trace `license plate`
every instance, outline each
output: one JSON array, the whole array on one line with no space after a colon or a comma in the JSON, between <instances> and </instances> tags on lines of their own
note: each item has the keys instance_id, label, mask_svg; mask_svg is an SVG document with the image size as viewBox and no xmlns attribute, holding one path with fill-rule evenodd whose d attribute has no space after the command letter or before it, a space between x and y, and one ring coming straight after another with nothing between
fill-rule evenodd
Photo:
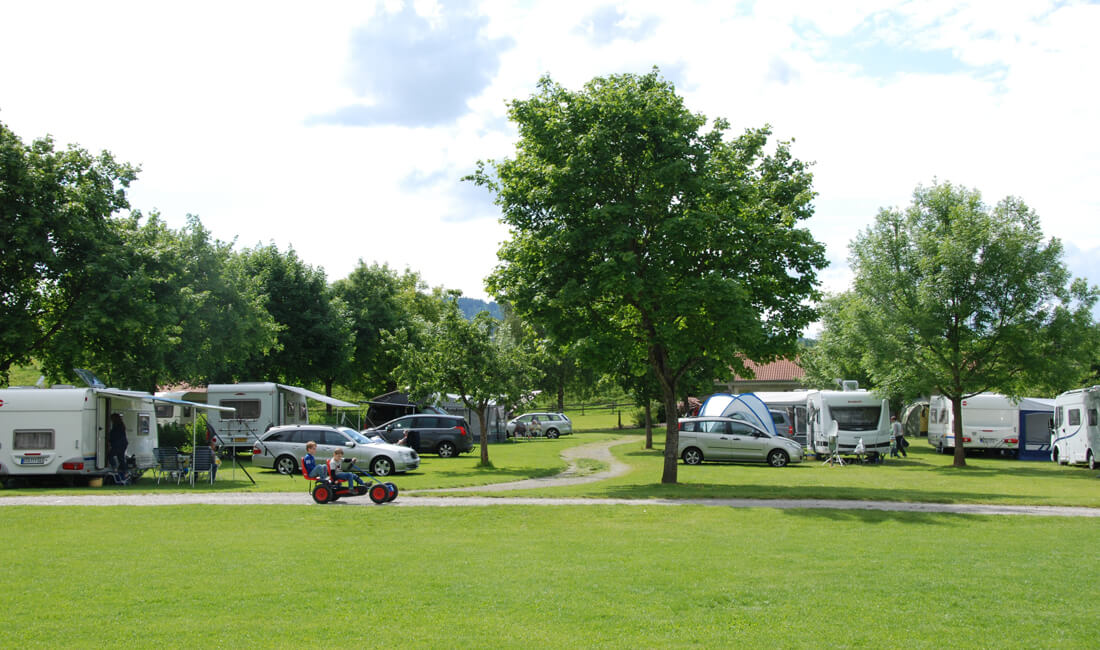
<instances>
[{"instance_id":1,"label":"license plate","mask_svg":"<svg viewBox=\"0 0 1100 650\"><path fill-rule=\"evenodd\" d=\"M22 465L45 465L45 457L24 457L19 460Z\"/></svg>"},{"instance_id":2,"label":"license plate","mask_svg":"<svg viewBox=\"0 0 1100 650\"><path fill-rule=\"evenodd\" d=\"M247 442L249 438L245 437L236 437L232 438L233 442Z\"/></svg>"}]
</instances>

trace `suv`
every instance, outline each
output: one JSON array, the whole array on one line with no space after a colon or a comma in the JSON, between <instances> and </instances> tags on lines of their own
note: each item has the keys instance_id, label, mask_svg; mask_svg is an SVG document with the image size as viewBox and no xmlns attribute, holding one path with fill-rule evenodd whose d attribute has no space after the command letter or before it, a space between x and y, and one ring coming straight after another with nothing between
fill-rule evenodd
<instances>
[{"instance_id":1,"label":"suv","mask_svg":"<svg viewBox=\"0 0 1100 650\"><path fill-rule=\"evenodd\" d=\"M394 419L380 426L364 430L362 434L368 436L381 436L386 442L396 444L404 440L404 444L420 453L433 452L444 458L455 457L457 454L472 451L473 443L469 425L463 417L449 414L423 413L402 416Z\"/></svg>"},{"instance_id":2,"label":"suv","mask_svg":"<svg viewBox=\"0 0 1100 650\"><path fill-rule=\"evenodd\" d=\"M519 428L519 435L536 436L542 435L551 439L572 433L572 424L568 417L559 412L535 412L521 415L509 421L506 425L506 431L509 436L514 436Z\"/></svg>"},{"instance_id":3,"label":"suv","mask_svg":"<svg viewBox=\"0 0 1100 650\"><path fill-rule=\"evenodd\" d=\"M314 441L319 446L315 455L321 463L331 457L335 448L343 448L345 452L344 471L354 463L379 477L418 469L420 461L418 454L412 449L370 440L349 427L337 427L318 425L285 425L273 427L259 437L253 448L253 466L272 469L284 475L294 475L300 472L300 459L306 454L305 447L307 442Z\"/></svg>"}]
</instances>

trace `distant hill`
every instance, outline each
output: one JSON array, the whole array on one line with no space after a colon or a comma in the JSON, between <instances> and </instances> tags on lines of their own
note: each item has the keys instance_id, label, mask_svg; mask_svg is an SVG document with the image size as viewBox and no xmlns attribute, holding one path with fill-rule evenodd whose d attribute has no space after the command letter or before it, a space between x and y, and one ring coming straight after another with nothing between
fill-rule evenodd
<instances>
[{"instance_id":1,"label":"distant hill","mask_svg":"<svg viewBox=\"0 0 1100 650\"><path fill-rule=\"evenodd\" d=\"M502 313L498 304L494 302L487 302L482 300L465 297L458 297L458 304L459 307L467 319L472 319L479 313L483 311L488 311L493 318L502 319Z\"/></svg>"}]
</instances>

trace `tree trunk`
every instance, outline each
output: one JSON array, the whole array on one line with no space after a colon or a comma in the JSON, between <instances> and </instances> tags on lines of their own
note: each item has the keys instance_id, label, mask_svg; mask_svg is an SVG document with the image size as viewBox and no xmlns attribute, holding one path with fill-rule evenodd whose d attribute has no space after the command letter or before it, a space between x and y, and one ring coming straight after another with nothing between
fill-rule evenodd
<instances>
[{"instance_id":1,"label":"tree trunk","mask_svg":"<svg viewBox=\"0 0 1100 650\"><path fill-rule=\"evenodd\" d=\"M490 466L488 447L488 423L487 418L488 404L478 404L478 413L481 429L479 438L480 446L480 466Z\"/></svg>"},{"instance_id":2,"label":"tree trunk","mask_svg":"<svg viewBox=\"0 0 1100 650\"><path fill-rule=\"evenodd\" d=\"M645 449L653 449L652 422L652 403L647 399L644 406L645 426Z\"/></svg>"},{"instance_id":3,"label":"tree trunk","mask_svg":"<svg viewBox=\"0 0 1100 650\"><path fill-rule=\"evenodd\" d=\"M951 397L953 416L953 430L955 443L953 461L953 466L959 468L966 467L965 452L962 430L963 425L962 420L962 399L961 394Z\"/></svg>"},{"instance_id":4,"label":"tree trunk","mask_svg":"<svg viewBox=\"0 0 1100 650\"><path fill-rule=\"evenodd\" d=\"M664 397L666 416L666 435L663 472L661 480L662 484L677 484L678 456L678 422L676 404L676 396L674 390L666 390Z\"/></svg>"},{"instance_id":5,"label":"tree trunk","mask_svg":"<svg viewBox=\"0 0 1100 650\"><path fill-rule=\"evenodd\" d=\"M557 408L559 412L564 412L564 380L560 378L557 388Z\"/></svg>"}]
</instances>

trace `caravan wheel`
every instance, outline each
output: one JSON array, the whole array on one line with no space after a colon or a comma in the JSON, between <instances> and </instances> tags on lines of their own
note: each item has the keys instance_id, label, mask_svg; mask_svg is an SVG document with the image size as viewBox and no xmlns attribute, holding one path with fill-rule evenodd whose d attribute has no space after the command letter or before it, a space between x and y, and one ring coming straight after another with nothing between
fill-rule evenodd
<instances>
[{"instance_id":1,"label":"caravan wheel","mask_svg":"<svg viewBox=\"0 0 1100 650\"><path fill-rule=\"evenodd\" d=\"M1087 458L1088 466L1090 470L1097 470L1097 462L1095 457L1091 449L1087 453Z\"/></svg>"}]
</instances>

